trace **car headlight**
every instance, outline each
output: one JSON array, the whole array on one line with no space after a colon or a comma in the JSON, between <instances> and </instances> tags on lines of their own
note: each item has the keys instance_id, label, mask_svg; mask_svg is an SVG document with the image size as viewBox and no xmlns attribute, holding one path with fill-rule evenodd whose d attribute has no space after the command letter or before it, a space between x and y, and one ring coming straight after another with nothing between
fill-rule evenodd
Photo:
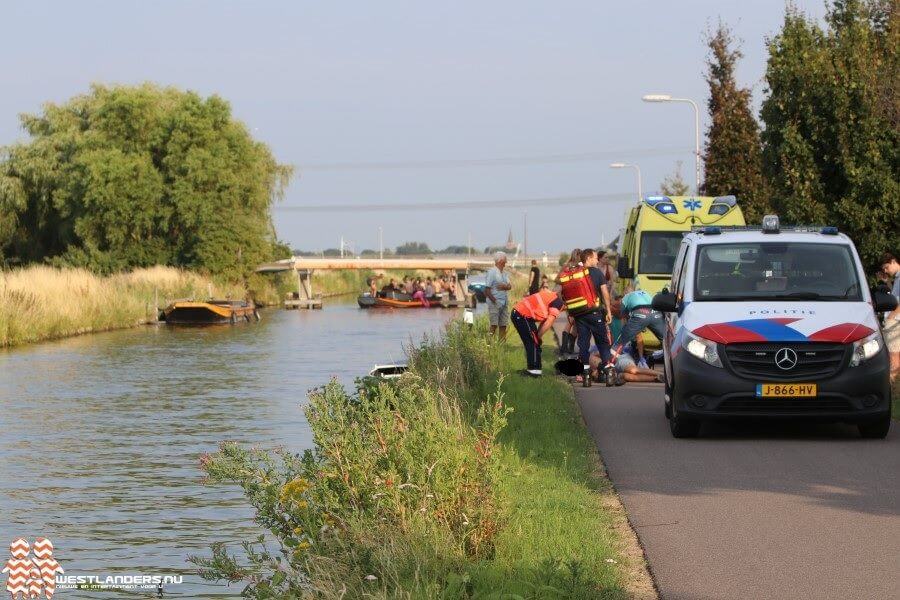
<instances>
[{"instance_id":1,"label":"car headlight","mask_svg":"<svg viewBox=\"0 0 900 600\"><path fill-rule=\"evenodd\" d=\"M695 335L685 330L684 338L682 344L685 350L694 356L713 366L722 368L723 366L717 350L717 344L714 342Z\"/></svg>"},{"instance_id":2,"label":"car headlight","mask_svg":"<svg viewBox=\"0 0 900 600\"><path fill-rule=\"evenodd\" d=\"M872 334L860 340L853 342L850 363L851 368L857 366L878 354L883 345L882 337L880 332L877 331Z\"/></svg>"}]
</instances>

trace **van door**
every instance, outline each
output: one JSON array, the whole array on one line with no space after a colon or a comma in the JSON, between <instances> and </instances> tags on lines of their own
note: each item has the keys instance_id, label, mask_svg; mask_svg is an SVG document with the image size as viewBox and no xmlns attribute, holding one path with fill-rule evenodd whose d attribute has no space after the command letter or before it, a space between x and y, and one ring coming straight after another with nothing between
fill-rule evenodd
<instances>
[{"instance_id":1,"label":"van door","mask_svg":"<svg viewBox=\"0 0 900 600\"><path fill-rule=\"evenodd\" d=\"M680 317L680 309L684 295L687 267L690 260L690 244L689 240L683 240L674 266L670 292L675 293L678 303L679 311L666 314L666 333L664 343L664 365L667 381L671 383L673 374L671 362L670 351L674 344L674 339Z\"/></svg>"}]
</instances>

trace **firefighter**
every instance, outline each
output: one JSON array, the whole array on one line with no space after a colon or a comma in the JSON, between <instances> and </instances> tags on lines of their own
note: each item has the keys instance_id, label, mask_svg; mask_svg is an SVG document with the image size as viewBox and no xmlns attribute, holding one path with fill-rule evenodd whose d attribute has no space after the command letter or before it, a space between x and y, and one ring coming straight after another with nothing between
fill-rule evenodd
<instances>
[{"instance_id":1,"label":"firefighter","mask_svg":"<svg viewBox=\"0 0 900 600\"><path fill-rule=\"evenodd\" d=\"M593 337L605 368L603 373L607 386L613 385L615 378L614 368L611 364L611 347L612 343L609 325L612 319L610 310L611 300L606 280L598 265L597 253L592 249L584 249L581 254L582 271L572 273L563 288L563 297L568 309L575 317L579 357L584 369L583 375L576 379L589 386L590 376L590 354L591 338ZM577 306L577 312L572 310Z\"/></svg>"},{"instance_id":2,"label":"firefighter","mask_svg":"<svg viewBox=\"0 0 900 600\"><path fill-rule=\"evenodd\" d=\"M523 374L533 377L538 377L542 376L541 353L542 337L550 328L561 311L565 310L565 306L561 298L554 292L542 289L535 293L524 297L516 304L511 314L511 320L523 343L525 349L527 366Z\"/></svg>"}]
</instances>

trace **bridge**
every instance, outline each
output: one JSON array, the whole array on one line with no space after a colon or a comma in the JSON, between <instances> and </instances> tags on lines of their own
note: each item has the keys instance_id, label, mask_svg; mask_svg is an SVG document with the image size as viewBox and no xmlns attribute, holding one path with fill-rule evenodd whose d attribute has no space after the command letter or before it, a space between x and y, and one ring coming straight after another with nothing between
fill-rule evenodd
<instances>
[{"instance_id":1,"label":"bridge","mask_svg":"<svg viewBox=\"0 0 900 600\"><path fill-rule=\"evenodd\" d=\"M471 271L485 271L493 265L491 261L448 258L437 258L433 259L417 258L366 259L360 258L318 258L292 257L292 258L260 265L255 271L259 273L274 273L295 271L297 275L297 292L285 301L285 308L308 308L313 309L322 307L322 296L314 294L312 286L312 275L315 270L417 270L452 271L456 276L455 300L445 300L448 306L457 306L461 307L469 305L470 297L466 283L467 274Z\"/></svg>"}]
</instances>

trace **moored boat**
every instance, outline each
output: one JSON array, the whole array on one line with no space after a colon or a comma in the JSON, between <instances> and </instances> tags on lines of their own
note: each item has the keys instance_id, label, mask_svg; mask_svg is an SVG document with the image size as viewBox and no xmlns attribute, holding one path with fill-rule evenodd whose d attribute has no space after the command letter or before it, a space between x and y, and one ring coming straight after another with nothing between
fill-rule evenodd
<instances>
[{"instance_id":1,"label":"moored boat","mask_svg":"<svg viewBox=\"0 0 900 600\"><path fill-rule=\"evenodd\" d=\"M217 300L211 299L207 301L182 300L174 301L163 310L159 319L170 324L192 325L229 324L259 320L259 315L254 303L243 300Z\"/></svg>"},{"instance_id":2,"label":"moored boat","mask_svg":"<svg viewBox=\"0 0 900 600\"><path fill-rule=\"evenodd\" d=\"M358 298L358 305L362 308L388 307L393 308L439 308L444 306L443 298L439 296L434 296L428 299L428 305L423 304L420 300L416 299L405 293L396 291L389 292L380 292L377 296L373 296L369 293L362 294Z\"/></svg>"}]
</instances>

